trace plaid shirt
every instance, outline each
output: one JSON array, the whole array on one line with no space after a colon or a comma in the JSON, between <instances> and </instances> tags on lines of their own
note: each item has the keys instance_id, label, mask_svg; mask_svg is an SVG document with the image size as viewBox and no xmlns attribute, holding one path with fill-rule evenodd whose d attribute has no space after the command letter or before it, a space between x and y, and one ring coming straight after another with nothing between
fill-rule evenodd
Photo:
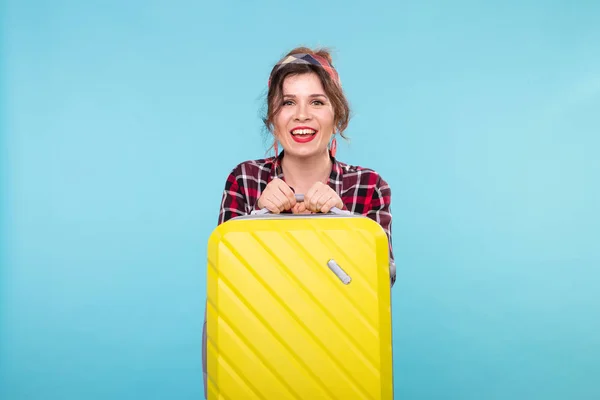
<instances>
[{"instance_id":1,"label":"plaid shirt","mask_svg":"<svg viewBox=\"0 0 600 400\"><path fill-rule=\"evenodd\" d=\"M343 209L368 217L380 224L388 237L390 264L394 265L392 275L392 285L395 280L395 269L392 245L391 228L392 216L390 207L391 199L391 189L385 180L374 170L357 166L352 166L336 160L332 156L333 166L329 177L328 184L340 197L344 205ZM235 217L249 214L257 209L256 204L262 192L274 177L284 179L280 161L283 156L283 150L277 158L273 157L263 159L247 161L239 164L231 171L226 181L221 203L218 224L221 224Z\"/></svg>"}]
</instances>

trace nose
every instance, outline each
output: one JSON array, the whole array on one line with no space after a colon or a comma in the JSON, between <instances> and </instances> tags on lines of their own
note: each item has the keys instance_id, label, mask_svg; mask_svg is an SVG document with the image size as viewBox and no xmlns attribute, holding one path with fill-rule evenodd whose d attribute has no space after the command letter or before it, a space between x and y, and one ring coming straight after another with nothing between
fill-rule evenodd
<instances>
[{"instance_id":1,"label":"nose","mask_svg":"<svg viewBox=\"0 0 600 400\"><path fill-rule=\"evenodd\" d=\"M302 102L299 102L296 108L296 111L294 116L296 121L304 121L310 119L310 116L309 111L307 105Z\"/></svg>"}]
</instances>

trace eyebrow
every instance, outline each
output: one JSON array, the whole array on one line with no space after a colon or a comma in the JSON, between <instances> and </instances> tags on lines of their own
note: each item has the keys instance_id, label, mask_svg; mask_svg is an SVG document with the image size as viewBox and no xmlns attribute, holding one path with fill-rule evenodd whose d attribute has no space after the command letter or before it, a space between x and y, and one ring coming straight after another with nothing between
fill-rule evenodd
<instances>
[{"instance_id":1,"label":"eyebrow","mask_svg":"<svg viewBox=\"0 0 600 400\"><path fill-rule=\"evenodd\" d=\"M312 94L308 96L311 97L328 97L324 94ZM289 97L296 98L297 96L293 94L284 94L283 97Z\"/></svg>"}]
</instances>

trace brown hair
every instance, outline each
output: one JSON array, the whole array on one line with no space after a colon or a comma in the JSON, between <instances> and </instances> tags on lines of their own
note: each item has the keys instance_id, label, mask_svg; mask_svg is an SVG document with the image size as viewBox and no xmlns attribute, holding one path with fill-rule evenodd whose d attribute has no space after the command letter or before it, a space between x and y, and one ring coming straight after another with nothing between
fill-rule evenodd
<instances>
[{"instance_id":1,"label":"brown hair","mask_svg":"<svg viewBox=\"0 0 600 400\"><path fill-rule=\"evenodd\" d=\"M293 75L297 75L309 73L316 73L320 79L326 94L332 103L334 114L334 125L342 137L347 139L343 132L347 128L350 117L350 110L348 102L341 87L338 83L334 81L328 72L324 69L315 65L305 64L295 64L291 63L280 67L274 66L270 76L270 85L267 95L267 111L263 121L267 129L272 132L274 116L279 112L282 105L281 98L282 100L283 83L286 77ZM305 53L320 56L324 58L332 65L332 59L329 50L323 48L315 50L305 47L297 47L286 54L283 58L287 57L294 54Z\"/></svg>"}]
</instances>

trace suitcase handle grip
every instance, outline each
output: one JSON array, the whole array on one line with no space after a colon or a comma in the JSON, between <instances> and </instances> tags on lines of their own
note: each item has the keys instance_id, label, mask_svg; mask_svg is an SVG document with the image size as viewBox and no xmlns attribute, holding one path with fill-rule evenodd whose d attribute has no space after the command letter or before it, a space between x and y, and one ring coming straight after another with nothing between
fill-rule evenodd
<instances>
[{"instance_id":1,"label":"suitcase handle grip","mask_svg":"<svg viewBox=\"0 0 600 400\"><path fill-rule=\"evenodd\" d=\"M337 215L351 215L353 214L349 211L342 210L336 207L332 207L334 208L331 208L329 213ZM260 210L252 212L252 215L263 215L272 213L267 209L267 208L263 208ZM303 202L304 200L304 194L295 194L296 201L299 202Z\"/></svg>"}]
</instances>

